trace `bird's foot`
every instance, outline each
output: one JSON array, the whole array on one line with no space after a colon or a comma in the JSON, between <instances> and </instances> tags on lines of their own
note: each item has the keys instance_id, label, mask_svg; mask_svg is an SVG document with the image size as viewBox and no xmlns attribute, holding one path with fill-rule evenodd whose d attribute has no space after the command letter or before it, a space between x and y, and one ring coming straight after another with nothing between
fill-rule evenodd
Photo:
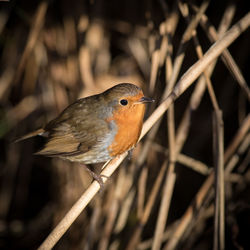
<instances>
[{"instance_id":1,"label":"bird's foot","mask_svg":"<svg viewBox=\"0 0 250 250\"><path fill-rule=\"evenodd\" d=\"M100 186L100 191L102 192L104 188L104 183L102 178L108 178L107 176L103 175L101 175L97 174L84 164L81 164L88 172L92 177L93 179L97 181Z\"/></svg>"}]
</instances>

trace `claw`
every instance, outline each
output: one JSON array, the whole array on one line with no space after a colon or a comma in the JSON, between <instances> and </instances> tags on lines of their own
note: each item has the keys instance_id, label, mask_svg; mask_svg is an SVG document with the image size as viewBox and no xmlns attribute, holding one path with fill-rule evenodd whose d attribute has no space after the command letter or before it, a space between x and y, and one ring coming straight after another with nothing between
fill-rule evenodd
<instances>
[{"instance_id":1,"label":"claw","mask_svg":"<svg viewBox=\"0 0 250 250\"><path fill-rule=\"evenodd\" d=\"M104 188L104 183L102 179L102 178L106 177L104 178L108 178L107 176L103 175L96 174L95 172L94 172L84 164L81 164L89 173L93 178L95 180L99 183L100 187L100 192L102 192Z\"/></svg>"}]
</instances>

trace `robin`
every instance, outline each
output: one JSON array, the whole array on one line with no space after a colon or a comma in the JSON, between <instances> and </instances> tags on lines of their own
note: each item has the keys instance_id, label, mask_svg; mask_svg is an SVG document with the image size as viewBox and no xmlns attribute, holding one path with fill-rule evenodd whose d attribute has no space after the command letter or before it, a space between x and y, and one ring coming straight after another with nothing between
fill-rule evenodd
<instances>
[{"instance_id":1,"label":"robin","mask_svg":"<svg viewBox=\"0 0 250 250\"><path fill-rule=\"evenodd\" d=\"M15 141L17 142L37 135L48 137L48 141L41 150L36 153L38 155L43 155L51 157L56 157L86 164L91 164L105 162L133 148L136 144L139 138L141 132L145 110L145 103L153 102L154 100L144 96L142 90L138 86L128 83L121 83L99 94L80 99L67 107L58 117L51 121L44 127L28 134ZM91 174L101 185L103 180L88 168L87 169Z\"/></svg>"}]
</instances>

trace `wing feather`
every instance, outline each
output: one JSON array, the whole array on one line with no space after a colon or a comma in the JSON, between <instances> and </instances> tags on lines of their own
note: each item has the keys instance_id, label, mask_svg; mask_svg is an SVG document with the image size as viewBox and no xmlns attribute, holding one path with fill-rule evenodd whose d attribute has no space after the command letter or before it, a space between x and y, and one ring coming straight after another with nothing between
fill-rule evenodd
<instances>
[{"instance_id":1,"label":"wing feather","mask_svg":"<svg viewBox=\"0 0 250 250\"><path fill-rule=\"evenodd\" d=\"M45 127L45 131L49 132L48 140L43 149L36 153L40 155L55 156L60 156L62 157L73 156L88 152L94 146L100 141L107 132L109 130L107 122L104 120L99 118L98 115L100 112L90 113L88 107L88 110L85 106L88 99L80 99L75 103L71 105L59 115L59 117L52 121ZM98 111L99 107L97 102L95 102L95 107L92 106L91 110Z\"/></svg>"}]
</instances>

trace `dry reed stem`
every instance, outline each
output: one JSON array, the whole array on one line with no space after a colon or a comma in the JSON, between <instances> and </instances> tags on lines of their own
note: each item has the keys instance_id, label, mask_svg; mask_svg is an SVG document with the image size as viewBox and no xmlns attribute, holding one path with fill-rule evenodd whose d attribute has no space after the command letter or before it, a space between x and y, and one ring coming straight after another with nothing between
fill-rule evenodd
<instances>
[{"instance_id":1,"label":"dry reed stem","mask_svg":"<svg viewBox=\"0 0 250 250\"><path fill-rule=\"evenodd\" d=\"M157 177L155 181L152 189L149 195L149 197L145 206L145 208L141 217L135 229L133 234L130 239L126 248L126 250L131 250L135 249L140 239L141 234L145 224L147 221L152 210L152 208L153 206L158 193L166 170L167 164L168 163L164 162Z\"/></svg>"},{"instance_id":2,"label":"dry reed stem","mask_svg":"<svg viewBox=\"0 0 250 250\"><path fill-rule=\"evenodd\" d=\"M165 181L163 189L162 198L159 213L158 215L156 228L154 234L152 245L152 249L161 249L161 245L163 240L164 231L168 216L169 209L171 202L174 187L176 179L176 174L172 171L168 171Z\"/></svg>"},{"instance_id":3,"label":"dry reed stem","mask_svg":"<svg viewBox=\"0 0 250 250\"><path fill-rule=\"evenodd\" d=\"M155 51L155 56L157 61L157 66L158 68L160 63L161 65L166 57L166 72L168 72L166 75L166 90L169 94L172 89L168 82L172 73L172 64L170 56L171 53L172 55L172 47L168 46L169 42L169 38L166 36L164 36L162 42L160 51ZM165 223L163 224L159 223L159 221L162 222L161 220L164 216L167 220L167 215L163 215L164 211L162 210L166 210L165 214L167 214L169 206L165 206L161 205L162 209L158 216L158 220L155 232L155 236L156 241L154 240L158 244L160 244L162 236L164 229ZM143 150L145 156L148 151L152 143L151 139L155 138L155 136L159 128L160 124L161 121L159 120L150 132L147 140L143 149ZM174 118L173 105L172 108L170 107L169 113L171 118L170 119L169 118L171 125L167 126L171 129L170 135L172 133L171 142L173 142L170 146L172 150L170 151L174 152L173 145L174 147L174 140L172 140L173 136L174 137L174 132L172 132L174 128ZM164 205L168 202L170 205L171 196L171 186L173 189L173 186L165 185L167 189L166 191L166 188L164 192L162 195L164 196L170 189L170 195L166 196L170 199L169 200L164 202L164 204ZM165 31L162 31L163 34L168 31L169 34L174 33L176 25L174 28L170 29L166 27L164 27ZM151 79L157 80L156 79L156 78L153 73L153 76L151 74ZM166 178L165 184L168 181L166 180L170 177L170 173ZM169 181L168 184L173 184L174 186L174 181ZM176 24L177 19L174 19L174 20ZM171 180L175 180L175 178L171 178ZM163 52L165 54L162 54L162 50ZM176 176L173 173L174 177ZM158 54L161 52L159 56ZM163 44L166 43L166 45ZM161 58L159 58L160 55ZM154 86L155 88L155 83Z\"/></svg>"},{"instance_id":4,"label":"dry reed stem","mask_svg":"<svg viewBox=\"0 0 250 250\"><path fill-rule=\"evenodd\" d=\"M187 47L187 43L191 38L193 30L196 28L199 22L200 18L205 10L206 9L201 8L197 15L192 20L186 29L182 37L180 45L177 51L177 55L175 58L171 72L172 72L171 77L168 81L168 83L163 95L162 100L163 100L169 95L169 91L172 91L173 88L178 76L184 59L186 47Z\"/></svg>"},{"instance_id":5,"label":"dry reed stem","mask_svg":"<svg viewBox=\"0 0 250 250\"><path fill-rule=\"evenodd\" d=\"M166 79L167 83L166 87L162 96L162 101L169 95L172 90L180 71L184 58L184 54L187 44L188 40L190 40L192 35L193 30L195 29L199 22L200 18L205 10L206 5L201 7L201 9L190 23L186 29L185 31L179 47L178 50L177 55L174 62L174 65L172 66L170 55L171 55L172 51L171 47L169 45L169 50L166 56L166 72L168 72L166 75ZM155 124L148 137L152 139L154 138L159 128L161 119L159 117L159 121ZM151 144L150 140L147 140L144 147L142 152L142 156L146 156ZM176 26L176 25L172 26L174 27L166 27L166 30L168 30L169 34L173 34L175 30ZM178 19L173 15L173 23L177 24ZM142 164L142 160L146 158L141 156L141 160L137 161ZM169 43L170 45L170 40ZM143 130L142 133L143 135Z\"/></svg>"},{"instance_id":6,"label":"dry reed stem","mask_svg":"<svg viewBox=\"0 0 250 250\"><path fill-rule=\"evenodd\" d=\"M162 241L164 242L168 240L171 236L172 235L172 231L174 231L174 229L177 225L178 224L178 220L177 219L174 223L170 224L165 232L164 232ZM139 244L138 245L137 249L140 250L151 249L152 247L153 242L153 238L149 238L151 239L148 239L144 241Z\"/></svg>"},{"instance_id":7,"label":"dry reed stem","mask_svg":"<svg viewBox=\"0 0 250 250\"><path fill-rule=\"evenodd\" d=\"M154 51L152 55L152 59L151 70L149 86L149 93L152 94L155 88L157 75L159 67L160 55L160 53L158 49Z\"/></svg>"},{"instance_id":8,"label":"dry reed stem","mask_svg":"<svg viewBox=\"0 0 250 250\"><path fill-rule=\"evenodd\" d=\"M181 152L180 151L185 140L187 135L187 131L189 127L191 111L196 108L204 92L204 78L200 78L200 81L197 83L196 88L193 94L192 95L190 103L186 110L177 134L177 152ZM232 11L229 11L229 15L225 10L225 13L219 26L219 31L220 29L219 36L223 35L220 32L224 32L230 24L234 13L234 8L232 8ZM211 75L211 74L216 63L215 61L214 63L210 65L207 75ZM228 19L225 22L224 19Z\"/></svg>"},{"instance_id":9,"label":"dry reed stem","mask_svg":"<svg viewBox=\"0 0 250 250\"><path fill-rule=\"evenodd\" d=\"M194 217L194 211L198 211L200 208L207 194L211 188L213 184L214 180L214 171L213 171L206 180L196 195L193 202L191 204L187 209L186 211L180 220L178 225L174 232L173 233L172 237L166 245L164 249L167 250L171 249L169 250L175 249L178 243L180 242L183 235L185 231L191 222L193 217ZM250 115L248 115L243 122L229 146L225 152L224 157L224 163L226 163L232 155L233 153L239 145L240 143L248 132L250 128Z\"/></svg>"},{"instance_id":10,"label":"dry reed stem","mask_svg":"<svg viewBox=\"0 0 250 250\"><path fill-rule=\"evenodd\" d=\"M220 38L222 34L226 32L228 29L230 25L235 14L236 9L236 5L231 2L229 2L229 4L226 8L224 12L222 19L221 17L221 22L218 28L218 38Z\"/></svg>"},{"instance_id":11,"label":"dry reed stem","mask_svg":"<svg viewBox=\"0 0 250 250\"><path fill-rule=\"evenodd\" d=\"M168 131L169 153L169 165L168 172L166 176L165 181L163 192L163 198L161 202L160 209L157 220L156 228L154 234L152 249L156 250L160 249L162 240L163 234L167 220L172 194L174 187L176 175L174 173L176 156L175 143L174 107L173 104L169 106L168 113ZM182 39L182 43L183 49L185 48L184 44L186 44L188 40L190 40L192 32L193 32L198 24L200 19L202 15L205 11L208 6L208 1L204 1L196 15L189 24L184 34ZM168 83L168 78L167 81L166 95L169 95L169 92L172 91L174 81L171 82L171 79ZM187 7L188 5L179 3L180 9ZM180 62L179 67L184 59L184 53L180 58ZM181 69L177 67L178 72ZM185 15L188 13L182 13ZM177 77L177 70L176 75Z\"/></svg>"},{"instance_id":12,"label":"dry reed stem","mask_svg":"<svg viewBox=\"0 0 250 250\"><path fill-rule=\"evenodd\" d=\"M222 118L222 111L216 110L213 114L213 150L215 166L214 165L215 171L215 204L214 227L214 244L213 249L215 250L219 249L221 250L225 249L225 198L224 185L225 187L224 178L224 126Z\"/></svg>"},{"instance_id":13,"label":"dry reed stem","mask_svg":"<svg viewBox=\"0 0 250 250\"><path fill-rule=\"evenodd\" d=\"M174 89L165 101L162 102L153 113L146 121L144 124L140 138L144 137L144 136L150 129L152 124L154 124L165 112L173 101L178 97L192 84L211 62L223 52L225 48L226 48L243 32L249 27L250 23L250 13L248 13L216 42L216 43L212 45L208 51L204 55L204 57L197 62L191 67L189 69L181 78L176 85Z\"/></svg>"},{"instance_id":14,"label":"dry reed stem","mask_svg":"<svg viewBox=\"0 0 250 250\"><path fill-rule=\"evenodd\" d=\"M132 203L134 199L136 193L134 189L132 189L128 194L122 204L121 210L119 216L118 216L116 225L114 229L114 233L118 234L119 233L120 233L123 228L124 228L128 218L130 209L131 209Z\"/></svg>"},{"instance_id":15,"label":"dry reed stem","mask_svg":"<svg viewBox=\"0 0 250 250\"><path fill-rule=\"evenodd\" d=\"M201 59L191 67L189 69L182 77L175 88L172 94L178 96L184 92L197 78L213 60L221 54L237 37L249 27L250 23L250 11L217 41L215 42L205 54L203 58ZM183 82L187 82L190 84L183 84Z\"/></svg>"},{"instance_id":16,"label":"dry reed stem","mask_svg":"<svg viewBox=\"0 0 250 250\"><path fill-rule=\"evenodd\" d=\"M221 54L223 50L231 44L243 31L249 27L250 23L250 13L248 13L236 24L217 41L206 53L203 58L193 65L183 76L177 84L173 91L164 102L162 102L144 124L141 135L140 139L143 137L165 112L173 101L183 93L197 78L212 61ZM69 227L98 191L100 187L97 182L93 182L88 189L75 204L67 214L47 238L38 249L51 249L66 231ZM120 157L115 159L103 170L101 174L109 177L115 170L125 157L128 153L123 153ZM168 246L173 250L172 246L178 242L179 237L173 237ZM144 216L142 220L143 222L145 218L147 218L149 210L144 210ZM187 217L189 222L191 213L187 213L189 214ZM213 180L212 173L209 178Z\"/></svg>"},{"instance_id":17,"label":"dry reed stem","mask_svg":"<svg viewBox=\"0 0 250 250\"><path fill-rule=\"evenodd\" d=\"M208 91L210 97L214 110L219 110L219 107L212 84L211 80L207 71L208 70L204 70L203 74L205 78ZM197 54L199 59L201 59L203 56L203 52L196 33L195 35L194 33L193 39L195 44L196 52Z\"/></svg>"},{"instance_id":18,"label":"dry reed stem","mask_svg":"<svg viewBox=\"0 0 250 250\"><path fill-rule=\"evenodd\" d=\"M219 108L214 91L212 85L211 81L206 70L205 69L203 73L206 81L208 92L209 93L212 104L215 110L218 110ZM192 35L193 40L194 40L196 51L197 55L200 60L203 56L203 52L198 40L197 34L196 30L193 30ZM205 11L208 6L208 1L204 1L202 5L197 13L199 14L199 19L198 19L199 21L201 17ZM183 13L183 15L186 19L188 23L190 19L190 18L187 14ZM186 4L179 4L184 7L188 10L188 5Z\"/></svg>"},{"instance_id":19,"label":"dry reed stem","mask_svg":"<svg viewBox=\"0 0 250 250\"><path fill-rule=\"evenodd\" d=\"M160 32L164 34L166 33L166 38L168 39L167 43L168 43L166 54L164 56L166 56L166 80L169 81L170 77L172 74L172 62L171 58L172 54L172 49L173 49L171 45L170 37L172 37L176 30L176 28L178 21L178 13L177 11L173 11L170 15L168 22L162 23L160 28ZM138 160L137 158L137 163L140 167L141 166L145 160L149 150L151 147L152 142L155 137L160 125L161 120L159 118L159 120L150 131L147 137L147 138L140 155ZM167 85L164 92L168 91L169 94L170 90L169 85ZM163 45L164 41L162 41L161 47L163 47ZM162 101L164 98L164 96L162 96ZM151 73L153 73L153 70L151 70ZM162 58L163 59L163 55Z\"/></svg>"},{"instance_id":20,"label":"dry reed stem","mask_svg":"<svg viewBox=\"0 0 250 250\"><path fill-rule=\"evenodd\" d=\"M249 101L250 99L250 90L244 77L236 63L228 50L226 49L227 50L223 51L222 56L223 61L228 68L233 77L236 79L243 91L246 95ZM208 18L204 15L203 14L201 21L202 26L209 38L211 42L215 42L219 37L217 33L215 28L209 23Z\"/></svg>"},{"instance_id":21,"label":"dry reed stem","mask_svg":"<svg viewBox=\"0 0 250 250\"><path fill-rule=\"evenodd\" d=\"M152 54L152 62L151 67L150 82L149 93L153 94L154 88L155 90L157 76L159 67L162 63L166 56L168 51L167 41L167 37L165 37L162 41L160 49L156 49ZM143 170L139 179L140 180L138 188L139 192L138 201L138 214L141 221L145 213L149 215L153 206L149 207L149 211L147 211L148 207L149 206L146 206L144 212L143 210L143 206L146 187L147 173L149 171ZM137 163L141 166L145 160L149 150L152 142L151 139L152 137L152 140L155 136L158 130L160 123L160 121L158 121L156 126L151 130L148 136L148 139L145 144L139 159L138 159ZM138 227L135 229L135 233L132 239L129 243L127 249L131 249L135 248L138 243L139 243L140 237L143 227L142 226ZM153 191L155 187L155 185L153 185L152 190ZM164 51L164 54L160 53L160 52ZM158 178L161 174L161 171L158 176Z\"/></svg>"},{"instance_id":22,"label":"dry reed stem","mask_svg":"<svg viewBox=\"0 0 250 250\"><path fill-rule=\"evenodd\" d=\"M138 206L137 213L137 217L140 219L143 213L144 204L145 202L146 186L148 174L148 168L143 168L141 174L139 178L138 187L138 203L137 208Z\"/></svg>"},{"instance_id":23,"label":"dry reed stem","mask_svg":"<svg viewBox=\"0 0 250 250\"><path fill-rule=\"evenodd\" d=\"M108 249L108 245L109 241L112 231L115 221L118 212L119 206L118 201L116 196L115 194L115 198L113 195L114 200L112 200L109 208L107 213L107 217L103 232L102 231L102 235L98 245L98 249L103 250Z\"/></svg>"},{"instance_id":24,"label":"dry reed stem","mask_svg":"<svg viewBox=\"0 0 250 250\"><path fill-rule=\"evenodd\" d=\"M237 164L238 160L239 159L238 154L240 155L246 151L248 149L250 142L249 138L247 138L246 134L250 127L250 116L248 116L245 120L242 125L242 127L235 136L231 144L232 145L234 145L234 149L235 151L238 146L239 148L236 154L232 156L231 155L231 159L226 166L225 171L225 175L228 176L233 169L233 167ZM199 212L198 216L194 215L197 219L191 219L188 227L187 228L190 234L192 232L192 237L194 232L190 230L194 227L194 223L197 224L199 223L199 219L201 216L203 210L205 213L204 207L206 207L205 203L198 211ZM211 189L209 193L207 194L206 203L208 204L210 200L211 201L213 193ZM230 146L230 144L228 148L229 150ZM182 239L186 237L187 236L183 237L182 238ZM228 155L230 154L226 154L224 155ZM249 165L249 160L248 163Z\"/></svg>"},{"instance_id":25,"label":"dry reed stem","mask_svg":"<svg viewBox=\"0 0 250 250\"><path fill-rule=\"evenodd\" d=\"M237 152L237 155L241 155L245 152L248 151L248 152L245 158L242 162L240 166L238 167L237 172L241 174L244 173L249 165L250 161L250 149L249 151L250 145L250 134L249 132L240 146ZM227 173L227 169L226 168L225 174ZM231 170L228 171L231 172Z\"/></svg>"},{"instance_id":26,"label":"dry reed stem","mask_svg":"<svg viewBox=\"0 0 250 250\"><path fill-rule=\"evenodd\" d=\"M199 105L204 94L205 88L205 78L201 75L196 85L191 97L188 105L185 111L177 131L176 142L176 149L177 155L181 150L187 137L189 128L190 128L191 117L191 113L198 108ZM227 15L226 12L227 8L219 26L219 30L218 34L220 38L229 26L231 22L232 17L232 13L231 15ZM206 71L209 78L211 76L217 62L217 60L216 60L212 63L211 64ZM225 22L224 19L228 19ZM231 13L229 10L229 14Z\"/></svg>"},{"instance_id":27,"label":"dry reed stem","mask_svg":"<svg viewBox=\"0 0 250 250\"><path fill-rule=\"evenodd\" d=\"M121 228L121 224L118 226L119 221L121 214L125 214L128 215L131 207L130 208L131 202L129 206L125 205L126 201L122 202L123 206L121 208L121 201L125 199L123 198L127 196L129 197L129 192L132 185L132 178L133 173L126 174L125 172L125 168L121 168L115 186L108 189L109 193L108 192L109 198L110 199L106 200L105 198L107 207L106 211L106 221L104 227L104 231L101 235L101 238L98 245L98 249L107 249L108 247L108 243L112 233L113 233L115 229L117 234L121 230L122 230L124 223ZM121 219L124 220L122 221L127 220L127 216ZM117 224L115 226L115 219L118 218L117 220ZM118 213L120 209L120 214L118 214ZM131 193L133 194L133 190ZM117 228L120 227L119 229Z\"/></svg>"},{"instance_id":28,"label":"dry reed stem","mask_svg":"<svg viewBox=\"0 0 250 250\"><path fill-rule=\"evenodd\" d=\"M171 99L175 99L173 95L179 96L188 86L184 83L188 82L191 84L198 76L211 62L213 60L238 36L242 32L249 26L250 19L250 15L248 13L239 23L235 25L219 40L214 44L204 56L201 60L194 64L183 76L180 80L172 93L155 111L151 116L145 123L144 128L143 126L142 137L148 130L148 123L152 120L157 120L158 116L162 115L171 103ZM238 29L242 24L242 30Z\"/></svg>"},{"instance_id":29,"label":"dry reed stem","mask_svg":"<svg viewBox=\"0 0 250 250\"><path fill-rule=\"evenodd\" d=\"M210 172L211 174L211 167L208 166L202 162L181 153L179 153L177 157L176 161L184 166L189 168L198 173L202 175L208 175ZM154 143L153 146L155 150L155 151L160 152L163 154L165 154L166 157L168 157L168 150L167 150L162 146L156 143Z\"/></svg>"},{"instance_id":30,"label":"dry reed stem","mask_svg":"<svg viewBox=\"0 0 250 250\"><path fill-rule=\"evenodd\" d=\"M239 168L238 172L241 174L243 174L241 173L247 171L248 166L249 168L250 158L250 151L248 151L247 154L240 165ZM249 141L250 141L248 137L248 148L250 148L250 144Z\"/></svg>"},{"instance_id":31,"label":"dry reed stem","mask_svg":"<svg viewBox=\"0 0 250 250\"><path fill-rule=\"evenodd\" d=\"M248 141L249 137L245 136L249 133L250 127L250 114L248 114L248 115L244 120L240 128L234 137L232 141L227 148L226 152L225 150L224 161L226 163L228 163L231 157L233 157L234 152L236 151L242 141L243 141L246 139L247 146L250 142ZM227 167L225 171L227 173L229 173ZM231 170L232 172L232 169Z\"/></svg>"},{"instance_id":32,"label":"dry reed stem","mask_svg":"<svg viewBox=\"0 0 250 250\"><path fill-rule=\"evenodd\" d=\"M236 134L233 141L229 146L225 152L225 163L227 163L227 162L233 154L241 141L242 141L250 126L249 127L250 121L250 114L248 114L248 115L244 120L242 124L244 124L246 123L246 127L245 125L244 130L240 130L239 133ZM247 124L248 121L249 124Z\"/></svg>"},{"instance_id":33,"label":"dry reed stem","mask_svg":"<svg viewBox=\"0 0 250 250\"><path fill-rule=\"evenodd\" d=\"M154 230L153 245L153 249L157 249L161 244L163 232L164 232L165 224L167 219L167 215L170 204L172 193L172 189L174 185L175 179L175 175L170 173L166 175L164 187L165 187L162 194L162 197L166 197L166 194L168 200L164 199L162 199L161 204L161 208L157 218L157 222L155 232ZM171 157L174 158L174 143L175 145L174 138L174 109L173 105L169 107L168 116L168 125L169 142L169 146L171 153ZM163 57L166 57L166 90L168 94L169 94L172 89L172 88L168 83L172 74L172 63L171 59L170 54L172 54L172 49L170 46ZM150 137L154 138L158 130L160 125L160 121L158 121L156 126L151 130ZM168 37L166 37L166 41L168 41ZM171 176L171 178L168 183L168 179L170 178ZM170 161L172 166L173 162L171 161ZM173 169L173 166L170 168ZM149 144L148 146L149 149Z\"/></svg>"},{"instance_id":34,"label":"dry reed stem","mask_svg":"<svg viewBox=\"0 0 250 250\"><path fill-rule=\"evenodd\" d=\"M189 104L188 104L181 121L179 125L177 130L176 141L176 146L175 144L176 150L176 156L180 152L187 138L189 130L191 123L191 116L192 112L196 110L199 106L203 96L206 88L205 81L204 77L200 77L190 98ZM212 74L213 68L214 70L215 63L209 67L210 74Z\"/></svg>"},{"instance_id":35,"label":"dry reed stem","mask_svg":"<svg viewBox=\"0 0 250 250\"><path fill-rule=\"evenodd\" d=\"M154 139L157 132L159 128L160 124L160 119L154 126L149 133L147 137L147 139L144 145L138 160L137 159L137 163L140 167L141 166L145 160L152 143L153 138ZM174 25L170 27L166 25L162 24L163 33L167 31L169 35L174 33L177 24L178 18L176 18L176 15L172 14L171 17L171 24L173 24ZM168 46L168 50L164 52L167 53L161 58L167 57L169 62L165 65L170 66L166 69L169 75L171 71L172 73L172 65L171 61L170 54L172 54L172 50L171 50L170 46ZM156 63L152 63L151 72L151 81L156 81L156 76L158 71L159 63L160 62ZM156 84L155 82L151 82L151 83L154 87ZM161 44L161 48L163 46L164 40L163 40ZM159 51L157 50L156 54L159 54ZM170 40L166 43L170 44ZM155 61L156 59L153 58L151 59ZM154 56L154 52L153 51L153 57L156 57ZM168 35L167 38L169 38ZM169 86L165 87L168 88L168 87Z\"/></svg>"},{"instance_id":36,"label":"dry reed stem","mask_svg":"<svg viewBox=\"0 0 250 250\"><path fill-rule=\"evenodd\" d=\"M28 41L27 42L23 53L18 66L14 80L14 84L17 84L20 78L23 71L28 58L30 55L33 49L34 48L43 25L48 6L48 2L44 1L40 3L35 14L31 29L28 37Z\"/></svg>"},{"instance_id":37,"label":"dry reed stem","mask_svg":"<svg viewBox=\"0 0 250 250\"><path fill-rule=\"evenodd\" d=\"M87 240L86 240L84 249L88 249L92 247L95 239L95 233L99 225L99 221L100 221L102 217L101 211L102 213L101 201L99 197L96 198L98 199L95 199L92 206L93 210L92 216L91 217L89 221L88 231L87 236Z\"/></svg>"},{"instance_id":38,"label":"dry reed stem","mask_svg":"<svg viewBox=\"0 0 250 250\"><path fill-rule=\"evenodd\" d=\"M177 162L178 162L183 165L187 167L188 167L194 171L203 175L207 175L212 171L210 171L211 169L205 164L204 163L197 160L188 156L179 153L177 158Z\"/></svg>"},{"instance_id":39,"label":"dry reed stem","mask_svg":"<svg viewBox=\"0 0 250 250\"><path fill-rule=\"evenodd\" d=\"M169 165L166 177L164 182L164 186L162 196L163 197L161 201L159 214L158 214L155 232L154 231L154 236L152 248L154 250L160 249L164 231L167 220L170 205L176 176L174 172L175 164L175 134L174 111L174 104L172 104L169 108L167 112L168 121L167 122L168 133L169 155Z\"/></svg>"},{"instance_id":40,"label":"dry reed stem","mask_svg":"<svg viewBox=\"0 0 250 250\"><path fill-rule=\"evenodd\" d=\"M170 44L168 40L169 40L169 36L164 36L165 39L162 39L162 44L161 42L160 50L156 50L153 54L152 60L151 81L150 79L151 93L155 87L156 83L156 76L158 71L159 65L160 64L161 65L162 64L164 59L167 58L168 63L166 64L168 68L167 70L168 74L166 76L170 76L172 71L171 68L172 63L171 62L170 55L172 52L172 48L167 44ZM140 167L145 160L148 153L148 151L151 147L152 141L156 134L158 130L160 125L160 121L158 121L152 129L149 134L146 143L145 143L141 153L140 157L137 162ZM167 24L163 24L160 28L162 33L168 32L169 34L173 34L175 30L176 26L176 25L170 26L172 27L167 27ZM143 193L144 195L145 193L146 178L143 178L143 184L145 185L139 185L139 194ZM176 15L172 14L171 23L177 24L178 18L177 20ZM135 246L136 242L139 241L140 234L139 231L136 237L136 240L134 240L132 246L136 247ZM144 197L139 196L138 194L138 203L140 202L141 205L144 200ZM139 214L143 214L143 212L139 210L141 206L137 209ZM144 173L145 171L143 169L141 176L142 177L144 177ZM170 90L167 85L166 89ZM163 52L165 54L162 54L162 50ZM160 55L158 54L161 53ZM161 174L160 172L159 175ZM152 211L148 212L149 213Z\"/></svg>"}]
</instances>

